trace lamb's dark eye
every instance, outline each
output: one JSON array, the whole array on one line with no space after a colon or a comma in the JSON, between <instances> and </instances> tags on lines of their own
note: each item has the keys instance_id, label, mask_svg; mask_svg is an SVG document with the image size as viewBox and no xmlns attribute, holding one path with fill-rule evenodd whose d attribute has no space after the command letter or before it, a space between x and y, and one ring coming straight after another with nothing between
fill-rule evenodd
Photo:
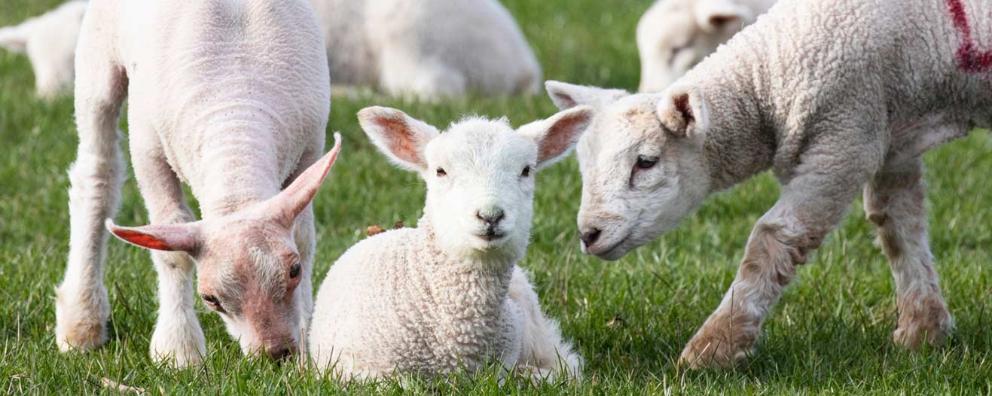
<instances>
[{"instance_id":1,"label":"lamb's dark eye","mask_svg":"<svg viewBox=\"0 0 992 396\"><path fill-rule=\"evenodd\" d=\"M438 167L436 171L436 175L439 177L443 177L447 175L446 171L442 168Z\"/></svg>"},{"instance_id":2,"label":"lamb's dark eye","mask_svg":"<svg viewBox=\"0 0 992 396\"><path fill-rule=\"evenodd\" d=\"M203 295L202 298L207 305L212 309L218 312L222 313L226 312L217 297L213 295Z\"/></svg>"},{"instance_id":3,"label":"lamb's dark eye","mask_svg":"<svg viewBox=\"0 0 992 396\"><path fill-rule=\"evenodd\" d=\"M301 266L299 262L293 264L290 268L289 273L290 278L294 279L298 277L300 275L301 271Z\"/></svg>"},{"instance_id":4,"label":"lamb's dark eye","mask_svg":"<svg viewBox=\"0 0 992 396\"><path fill-rule=\"evenodd\" d=\"M639 169L649 169L654 167L658 163L659 159L658 157L652 157L641 155L637 157L636 166Z\"/></svg>"},{"instance_id":5,"label":"lamb's dark eye","mask_svg":"<svg viewBox=\"0 0 992 396\"><path fill-rule=\"evenodd\" d=\"M527 177L530 175L531 171L531 167L529 166L525 166L525 167L522 171L521 176L523 177Z\"/></svg>"}]
</instances>

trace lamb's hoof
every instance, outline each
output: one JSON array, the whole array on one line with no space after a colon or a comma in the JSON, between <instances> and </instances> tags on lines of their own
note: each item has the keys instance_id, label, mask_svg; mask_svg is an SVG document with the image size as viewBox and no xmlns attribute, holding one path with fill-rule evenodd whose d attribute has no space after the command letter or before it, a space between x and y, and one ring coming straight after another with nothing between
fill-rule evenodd
<instances>
[{"instance_id":1,"label":"lamb's hoof","mask_svg":"<svg viewBox=\"0 0 992 396\"><path fill-rule=\"evenodd\" d=\"M701 331L687 344L680 357L678 365L692 369L719 368L732 368L752 354L751 346L736 345L729 341L733 338L707 334Z\"/></svg>"},{"instance_id":2,"label":"lamb's hoof","mask_svg":"<svg viewBox=\"0 0 992 396\"><path fill-rule=\"evenodd\" d=\"M69 299L73 296L81 294L66 292L56 289L56 342L59 350L63 352L74 351L88 351L98 348L107 342L106 324L109 318L109 305L105 291L97 290L93 293L85 294L86 298Z\"/></svg>"},{"instance_id":3,"label":"lamb's hoof","mask_svg":"<svg viewBox=\"0 0 992 396\"><path fill-rule=\"evenodd\" d=\"M941 346L952 331L954 326L953 320L942 298L938 295L924 297L910 301L900 302L900 315L898 328L893 332L893 340L895 344L913 351L918 350L925 345L934 346Z\"/></svg>"},{"instance_id":4,"label":"lamb's hoof","mask_svg":"<svg viewBox=\"0 0 992 396\"><path fill-rule=\"evenodd\" d=\"M172 328L172 331L161 329L157 327L151 339L150 354L152 360L178 369L200 365L206 354L205 338L200 327L196 326L195 328L188 327L184 328Z\"/></svg>"},{"instance_id":5,"label":"lamb's hoof","mask_svg":"<svg viewBox=\"0 0 992 396\"><path fill-rule=\"evenodd\" d=\"M56 331L56 340L59 350L63 352L74 351L89 351L98 348L107 342L106 326L104 321L98 320L84 320L67 323L57 320Z\"/></svg>"}]
</instances>

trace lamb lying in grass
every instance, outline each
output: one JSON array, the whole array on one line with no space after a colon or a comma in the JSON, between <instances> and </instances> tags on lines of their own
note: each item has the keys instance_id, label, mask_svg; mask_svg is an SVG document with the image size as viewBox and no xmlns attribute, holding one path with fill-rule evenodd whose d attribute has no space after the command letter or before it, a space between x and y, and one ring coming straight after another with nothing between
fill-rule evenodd
<instances>
[{"instance_id":1,"label":"lamb lying in grass","mask_svg":"<svg viewBox=\"0 0 992 396\"><path fill-rule=\"evenodd\" d=\"M637 44L641 61L641 78L639 91L644 92L659 92L677 79L744 27L754 22L759 14L763 14L774 4L775 0L659 0L642 16L637 27Z\"/></svg>"},{"instance_id":2,"label":"lamb lying in grass","mask_svg":"<svg viewBox=\"0 0 992 396\"><path fill-rule=\"evenodd\" d=\"M535 94L540 90L541 72L538 62L511 14L496 0L364 0L310 0L321 19L325 35L332 78L334 85L372 86L392 95L409 96L430 100L463 95L472 92L488 95Z\"/></svg>"},{"instance_id":3,"label":"lamb lying in grass","mask_svg":"<svg viewBox=\"0 0 992 396\"><path fill-rule=\"evenodd\" d=\"M74 77L74 55L80 26L87 7L87 0L71 0L44 14L29 19L16 26L0 28L0 48L19 53L26 53L31 63L34 74L37 95L44 99L52 99L63 93L71 90Z\"/></svg>"},{"instance_id":4,"label":"lamb lying in grass","mask_svg":"<svg viewBox=\"0 0 992 396\"><path fill-rule=\"evenodd\" d=\"M970 128L992 124L992 0L907 0L900 3L880 0L783 1L661 94L626 95L622 92L548 82L548 92L561 108L592 103L597 109L597 119L577 147L583 180L583 197L578 221L585 251L612 260L672 229L707 197L771 168L782 185L779 201L758 222L751 233L738 274L719 307L687 345L680 360L691 366L728 366L750 354L759 336L761 325L797 269L843 217L852 200L863 190L865 211L878 230L879 240L892 265L899 315L893 341L909 349L942 342L954 325L943 299L928 242L922 154L945 142L966 135Z\"/></svg>"},{"instance_id":5,"label":"lamb lying in grass","mask_svg":"<svg viewBox=\"0 0 992 396\"><path fill-rule=\"evenodd\" d=\"M312 305L311 274L315 240L311 200L338 153L339 145L322 158L330 95L326 57L316 19L308 3L302 0L196 1L192 2L92 0L79 37L75 106L79 140L77 159L70 169L70 250L65 276L56 293L56 340L60 350L88 350L105 343L109 305L102 277L107 235L103 222L116 214L124 172L116 127L122 102L128 97L129 142L135 175L152 225L130 228L107 224L115 236L151 250L158 277L159 316L150 343L152 359L182 366L199 363L207 350L194 307L193 274L196 269L198 291L207 306L220 314L228 330L246 352L282 358L302 346ZM187 182L200 205L203 219L196 222L186 203L180 181Z\"/></svg>"},{"instance_id":6,"label":"lamb lying in grass","mask_svg":"<svg viewBox=\"0 0 992 396\"><path fill-rule=\"evenodd\" d=\"M360 123L373 142L399 166L419 173L427 183L426 208L417 228L404 228L375 235L353 246L332 267L319 291L311 331L310 355L319 369L347 378L367 379L398 374L436 375L460 369L477 370L489 363L501 362L506 369L517 368L538 377L579 376L581 359L561 337L557 324L543 315L536 295L525 273L515 263L525 256L531 224L535 172L567 154L592 116L590 108L576 108L514 130L503 120L467 119L454 124L442 135L436 129L397 110L375 107L359 112Z\"/></svg>"}]
</instances>

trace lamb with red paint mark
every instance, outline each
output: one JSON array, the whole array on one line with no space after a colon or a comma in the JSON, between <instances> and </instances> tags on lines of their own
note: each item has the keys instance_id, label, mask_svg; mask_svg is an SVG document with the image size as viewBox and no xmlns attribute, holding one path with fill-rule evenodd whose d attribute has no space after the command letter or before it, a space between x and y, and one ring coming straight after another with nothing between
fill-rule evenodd
<instances>
[{"instance_id":1,"label":"lamb with red paint mark","mask_svg":"<svg viewBox=\"0 0 992 396\"><path fill-rule=\"evenodd\" d=\"M842 219L853 198L863 193L865 210L891 263L900 315L892 340L909 349L942 343L954 326L941 292L928 237L922 157L926 151L967 134L971 128L992 126L992 102L986 52L992 44L992 0L840 0L834 1L794 0L782 1L660 94L630 95L622 91L547 82L548 93L560 108L589 104L598 109L596 119L577 147L584 191L578 218L583 251L612 261L676 227L709 196L770 169L782 185L779 201L758 221L750 235L737 276L717 308L683 350L680 362L691 367L730 366L754 354L761 326L798 269Z\"/></svg>"}]
</instances>

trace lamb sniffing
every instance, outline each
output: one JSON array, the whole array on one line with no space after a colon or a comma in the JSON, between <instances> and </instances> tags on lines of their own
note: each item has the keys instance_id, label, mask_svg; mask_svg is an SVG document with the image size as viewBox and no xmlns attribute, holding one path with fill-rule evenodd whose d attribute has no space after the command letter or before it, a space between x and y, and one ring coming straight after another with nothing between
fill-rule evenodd
<instances>
[{"instance_id":1,"label":"lamb sniffing","mask_svg":"<svg viewBox=\"0 0 992 396\"><path fill-rule=\"evenodd\" d=\"M75 105L79 142L77 157L69 172L70 250L64 279L57 289L55 337L60 350L89 350L105 343L109 304L102 277L108 227L116 237L150 250L158 276L159 313L150 345L152 359L184 367L201 361L207 348L194 308L194 268L198 291L207 306L221 315L228 331L246 352L282 358L301 348L312 306L311 267L315 251L314 220L310 203L335 159L340 146L323 155L330 92L326 56L314 13L304 0L197 1L193 2L93 0L83 22L79 40ZM125 96L128 100L129 141L134 172L152 224L141 227L118 227L109 222L117 210L124 170L116 125ZM200 205L203 218L197 222L185 201L180 181L187 182Z\"/></svg>"},{"instance_id":2,"label":"lamb sniffing","mask_svg":"<svg viewBox=\"0 0 992 396\"><path fill-rule=\"evenodd\" d=\"M909 349L942 342L954 326L942 296L928 240L922 155L931 148L967 134L970 128L992 124L992 0L861 0L809 1L782 1L661 94L627 95L623 92L548 82L548 92L561 108L592 103L599 114L577 148L583 179L583 200L578 218L584 251L612 260L672 229L708 196L770 168L783 186L778 202L758 222L751 233L738 274L719 307L687 345L680 359L691 366L728 366L752 353L762 323L801 264L840 221L854 197L863 192L867 218L876 225L882 248L892 264L899 314L893 341Z\"/></svg>"},{"instance_id":3,"label":"lamb sniffing","mask_svg":"<svg viewBox=\"0 0 992 396\"><path fill-rule=\"evenodd\" d=\"M581 358L561 336L557 324L543 315L529 279L516 264L525 255L531 228L534 179L537 170L566 155L593 115L589 108L576 108L513 130L505 120L466 119L451 125L446 134L393 108L370 107L359 112L360 123L375 145L399 166L420 173L428 188L424 213L417 227L387 231L371 237L352 247L333 265L319 291L311 331L310 356L319 368L347 378L369 379L397 374L441 374L464 368L475 371L490 363L501 363L507 369L515 368L540 378L580 374Z\"/></svg>"}]
</instances>

